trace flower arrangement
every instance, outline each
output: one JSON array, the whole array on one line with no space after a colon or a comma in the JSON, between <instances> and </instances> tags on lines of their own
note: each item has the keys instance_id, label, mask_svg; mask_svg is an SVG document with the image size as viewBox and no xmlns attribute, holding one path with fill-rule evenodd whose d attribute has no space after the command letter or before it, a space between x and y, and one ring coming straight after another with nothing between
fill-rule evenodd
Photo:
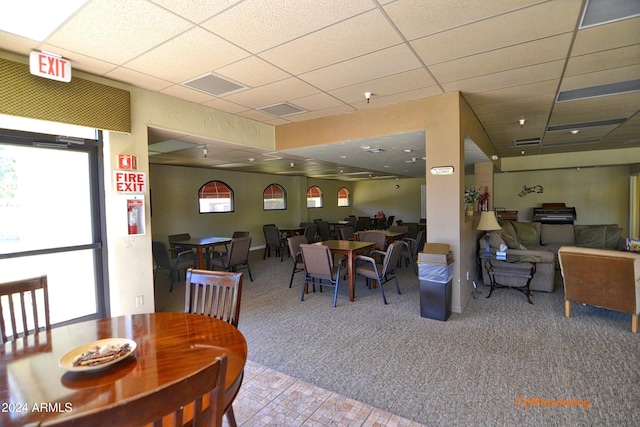
<instances>
[{"instance_id":1,"label":"flower arrangement","mask_svg":"<svg viewBox=\"0 0 640 427\"><path fill-rule=\"evenodd\" d=\"M467 189L465 191L464 200L467 205L475 203L481 196L480 190L473 185L472 185Z\"/></svg>"},{"instance_id":2,"label":"flower arrangement","mask_svg":"<svg viewBox=\"0 0 640 427\"><path fill-rule=\"evenodd\" d=\"M376 219L381 219L386 217L383 211L378 211L376 215L375 216Z\"/></svg>"},{"instance_id":3,"label":"flower arrangement","mask_svg":"<svg viewBox=\"0 0 640 427\"><path fill-rule=\"evenodd\" d=\"M481 211L487 211L488 209L488 204L490 196L489 192L485 189L484 193L480 194L478 198L478 203L480 212Z\"/></svg>"}]
</instances>

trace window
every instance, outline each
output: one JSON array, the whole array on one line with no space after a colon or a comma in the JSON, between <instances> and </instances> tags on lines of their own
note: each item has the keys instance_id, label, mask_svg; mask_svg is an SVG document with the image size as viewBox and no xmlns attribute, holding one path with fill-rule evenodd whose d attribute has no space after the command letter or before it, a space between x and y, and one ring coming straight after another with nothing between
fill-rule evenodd
<instances>
[{"instance_id":1,"label":"window","mask_svg":"<svg viewBox=\"0 0 640 427\"><path fill-rule=\"evenodd\" d=\"M307 208L319 208L323 207L323 194L321 189L317 186L313 186L308 189L307 194Z\"/></svg>"},{"instance_id":2,"label":"window","mask_svg":"<svg viewBox=\"0 0 640 427\"><path fill-rule=\"evenodd\" d=\"M263 195L263 204L264 210L286 210L286 192L283 187L278 184L271 184L264 190Z\"/></svg>"},{"instance_id":3,"label":"window","mask_svg":"<svg viewBox=\"0 0 640 427\"><path fill-rule=\"evenodd\" d=\"M346 207L351 206L350 199L350 194L348 189L344 187L343 187L339 189L338 194L338 207Z\"/></svg>"},{"instance_id":4,"label":"window","mask_svg":"<svg viewBox=\"0 0 640 427\"><path fill-rule=\"evenodd\" d=\"M222 181L209 181L200 188L198 193L199 197L199 213L234 212L234 193L232 189Z\"/></svg>"},{"instance_id":5,"label":"window","mask_svg":"<svg viewBox=\"0 0 640 427\"><path fill-rule=\"evenodd\" d=\"M103 223L104 213L100 201L101 178L104 174L99 153L102 148L102 134L90 129L79 131L70 126L62 135L72 135L84 140L84 144L68 144L57 141L55 135L7 130L0 130L0 282L47 274L51 324L105 317L109 296L104 284ZM36 130L46 131L62 125L40 127L40 122L29 121L28 126Z\"/></svg>"}]
</instances>

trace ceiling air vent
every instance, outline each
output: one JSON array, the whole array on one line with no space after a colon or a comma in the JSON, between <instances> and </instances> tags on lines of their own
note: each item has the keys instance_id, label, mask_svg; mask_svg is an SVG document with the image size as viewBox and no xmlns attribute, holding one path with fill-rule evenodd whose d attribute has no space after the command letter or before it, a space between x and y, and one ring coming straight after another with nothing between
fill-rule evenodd
<instances>
[{"instance_id":1,"label":"ceiling air vent","mask_svg":"<svg viewBox=\"0 0 640 427\"><path fill-rule=\"evenodd\" d=\"M289 103L285 102L264 107L257 109L271 115L279 117L284 117L301 113L308 111L298 107Z\"/></svg>"},{"instance_id":2,"label":"ceiling air vent","mask_svg":"<svg viewBox=\"0 0 640 427\"><path fill-rule=\"evenodd\" d=\"M514 146L519 147L531 146L540 145L541 141L541 137L537 137L537 138L516 139L514 141Z\"/></svg>"},{"instance_id":3,"label":"ceiling air vent","mask_svg":"<svg viewBox=\"0 0 640 427\"><path fill-rule=\"evenodd\" d=\"M238 83L214 74L213 73L209 73L186 82L183 85L218 97L248 89L248 87Z\"/></svg>"},{"instance_id":4,"label":"ceiling air vent","mask_svg":"<svg viewBox=\"0 0 640 427\"><path fill-rule=\"evenodd\" d=\"M611 95L640 91L640 79L633 80L614 83L590 87L570 90L559 92L557 97L556 102L562 102L579 100Z\"/></svg>"}]
</instances>

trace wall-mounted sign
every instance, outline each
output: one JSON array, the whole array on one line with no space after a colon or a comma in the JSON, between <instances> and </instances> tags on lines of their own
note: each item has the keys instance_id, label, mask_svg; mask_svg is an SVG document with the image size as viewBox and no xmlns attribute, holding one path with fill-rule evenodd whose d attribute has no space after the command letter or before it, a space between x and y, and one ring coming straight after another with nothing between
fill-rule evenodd
<instances>
[{"instance_id":1,"label":"wall-mounted sign","mask_svg":"<svg viewBox=\"0 0 640 427\"><path fill-rule=\"evenodd\" d=\"M454 171L454 167L452 166L441 166L439 167L435 167L431 168L431 174L434 175L452 175Z\"/></svg>"},{"instance_id":2,"label":"wall-mounted sign","mask_svg":"<svg viewBox=\"0 0 640 427\"><path fill-rule=\"evenodd\" d=\"M125 170L137 170L138 166L137 161L137 157L132 155L124 154L118 154L118 169Z\"/></svg>"},{"instance_id":3,"label":"wall-mounted sign","mask_svg":"<svg viewBox=\"0 0 640 427\"><path fill-rule=\"evenodd\" d=\"M114 179L115 189L117 194L147 194L147 185L146 174L145 172L129 171L114 171Z\"/></svg>"},{"instance_id":4,"label":"wall-mounted sign","mask_svg":"<svg viewBox=\"0 0 640 427\"><path fill-rule=\"evenodd\" d=\"M44 52L32 51L29 56L30 64L30 73L45 78L65 82L70 82L72 75L71 63L69 60L65 59L60 56Z\"/></svg>"}]
</instances>

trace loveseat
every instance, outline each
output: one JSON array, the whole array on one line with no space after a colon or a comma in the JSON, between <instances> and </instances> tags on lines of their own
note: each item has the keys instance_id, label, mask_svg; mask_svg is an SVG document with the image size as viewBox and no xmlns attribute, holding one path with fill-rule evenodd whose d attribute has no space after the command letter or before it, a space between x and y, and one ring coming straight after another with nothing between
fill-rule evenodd
<instances>
[{"instance_id":1,"label":"loveseat","mask_svg":"<svg viewBox=\"0 0 640 427\"><path fill-rule=\"evenodd\" d=\"M536 265L536 272L529 287L533 291L553 292L554 288L555 271L560 269L558 258L558 249L562 246L575 246L602 249L621 249L625 242L621 237L622 230L617 224L601 225L547 224L536 222L501 221L502 230L490 232L490 249L494 254L502 244L506 245L508 254L533 256L540 260ZM485 252L486 244L484 234L479 240L479 253ZM483 283L489 283L488 273L482 264ZM519 286L519 282L510 283L507 277L502 284Z\"/></svg>"},{"instance_id":2,"label":"loveseat","mask_svg":"<svg viewBox=\"0 0 640 427\"><path fill-rule=\"evenodd\" d=\"M632 333L638 333L638 316L640 312L640 254L628 252L566 246L562 246L559 250L559 259L564 283L565 295L565 316L570 318L571 310L571 302L575 302L623 312L632 314Z\"/></svg>"}]
</instances>

